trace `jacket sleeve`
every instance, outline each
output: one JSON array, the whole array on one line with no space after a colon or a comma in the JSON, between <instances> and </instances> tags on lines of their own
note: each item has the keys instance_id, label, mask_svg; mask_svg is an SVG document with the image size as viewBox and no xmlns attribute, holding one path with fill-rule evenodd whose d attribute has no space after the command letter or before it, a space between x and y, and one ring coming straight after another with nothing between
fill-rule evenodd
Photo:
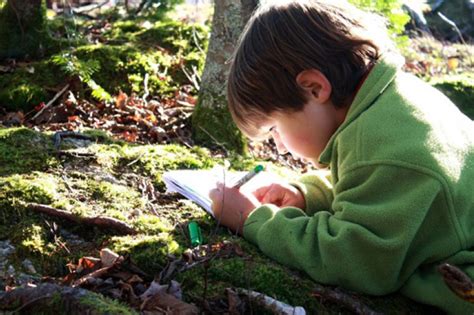
<instances>
[{"instance_id":1,"label":"jacket sleeve","mask_svg":"<svg viewBox=\"0 0 474 315\"><path fill-rule=\"evenodd\" d=\"M309 216L319 211L330 209L333 198L333 187L331 181L331 173L327 170L319 170L303 175L297 182L291 182L292 185L298 188L305 198L306 207L304 210Z\"/></svg>"},{"instance_id":2,"label":"jacket sleeve","mask_svg":"<svg viewBox=\"0 0 474 315\"><path fill-rule=\"evenodd\" d=\"M431 205L441 190L441 184L428 173L389 165L359 167L345 174L335 186L332 207L309 216L299 208L289 207L280 209L271 205L264 205L251 212L244 225L244 237L257 245L265 254L282 263L304 271L318 282L343 286L347 288L374 295L390 293L402 286L400 280L405 260L411 244ZM408 277L418 265L410 264L409 270L404 270L403 274Z\"/></svg>"}]
</instances>

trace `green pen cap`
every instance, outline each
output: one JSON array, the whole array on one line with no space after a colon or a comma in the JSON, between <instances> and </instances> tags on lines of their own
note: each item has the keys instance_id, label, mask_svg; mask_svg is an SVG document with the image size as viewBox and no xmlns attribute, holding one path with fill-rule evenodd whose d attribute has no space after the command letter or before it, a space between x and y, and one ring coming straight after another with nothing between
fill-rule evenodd
<instances>
[{"instance_id":1,"label":"green pen cap","mask_svg":"<svg viewBox=\"0 0 474 315\"><path fill-rule=\"evenodd\" d=\"M264 166L262 165L257 165L254 169L255 172L257 173L264 170Z\"/></svg>"},{"instance_id":2,"label":"green pen cap","mask_svg":"<svg viewBox=\"0 0 474 315\"><path fill-rule=\"evenodd\" d=\"M202 244L202 240L201 231L199 225L194 221L190 221L188 225L188 229L192 246L194 247L199 245Z\"/></svg>"}]
</instances>

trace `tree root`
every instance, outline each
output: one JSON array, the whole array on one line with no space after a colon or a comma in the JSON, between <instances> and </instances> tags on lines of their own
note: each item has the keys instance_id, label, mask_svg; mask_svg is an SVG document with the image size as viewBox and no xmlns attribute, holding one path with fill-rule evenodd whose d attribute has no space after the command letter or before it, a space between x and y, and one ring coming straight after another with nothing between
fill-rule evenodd
<instances>
[{"instance_id":1,"label":"tree root","mask_svg":"<svg viewBox=\"0 0 474 315\"><path fill-rule=\"evenodd\" d=\"M34 203L28 203L27 208L33 211L46 214L50 216L58 218L63 219L77 223L100 227L101 228L109 228L114 230L120 234L125 235L136 235L138 232L128 224L117 219L108 217L81 217L73 214L67 211L62 210L51 207L47 205L38 204Z\"/></svg>"}]
</instances>

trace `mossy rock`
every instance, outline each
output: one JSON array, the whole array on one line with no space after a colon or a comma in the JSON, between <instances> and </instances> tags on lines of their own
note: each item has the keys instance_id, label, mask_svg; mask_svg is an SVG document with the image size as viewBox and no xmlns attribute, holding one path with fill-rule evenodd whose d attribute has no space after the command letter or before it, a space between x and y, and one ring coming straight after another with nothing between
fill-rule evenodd
<instances>
[{"instance_id":1,"label":"mossy rock","mask_svg":"<svg viewBox=\"0 0 474 315\"><path fill-rule=\"evenodd\" d=\"M452 75L437 79L430 83L435 87L440 90L456 104L462 112L473 120L474 120L474 74L466 73L467 74Z\"/></svg>"}]
</instances>

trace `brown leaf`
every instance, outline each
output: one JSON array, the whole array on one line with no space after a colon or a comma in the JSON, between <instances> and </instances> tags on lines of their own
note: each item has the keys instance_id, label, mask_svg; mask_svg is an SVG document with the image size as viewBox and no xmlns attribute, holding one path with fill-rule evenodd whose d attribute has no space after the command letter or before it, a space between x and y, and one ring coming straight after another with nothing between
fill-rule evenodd
<instances>
[{"instance_id":1,"label":"brown leaf","mask_svg":"<svg viewBox=\"0 0 474 315\"><path fill-rule=\"evenodd\" d=\"M123 109L127 106L126 105L128 98L127 94L120 91L116 98L115 102L116 108Z\"/></svg>"},{"instance_id":2,"label":"brown leaf","mask_svg":"<svg viewBox=\"0 0 474 315\"><path fill-rule=\"evenodd\" d=\"M78 273L82 273L80 272L84 271L89 273L100 268L101 266L100 261L101 260L93 257L83 257L79 259L79 260L76 271Z\"/></svg>"},{"instance_id":3,"label":"brown leaf","mask_svg":"<svg viewBox=\"0 0 474 315\"><path fill-rule=\"evenodd\" d=\"M194 305L186 303L169 294L164 293L160 293L150 297L143 302L140 309L143 311L164 310L167 311L166 314L179 315L187 315L198 314L199 312L198 308Z\"/></svg>"}]
</instances>

